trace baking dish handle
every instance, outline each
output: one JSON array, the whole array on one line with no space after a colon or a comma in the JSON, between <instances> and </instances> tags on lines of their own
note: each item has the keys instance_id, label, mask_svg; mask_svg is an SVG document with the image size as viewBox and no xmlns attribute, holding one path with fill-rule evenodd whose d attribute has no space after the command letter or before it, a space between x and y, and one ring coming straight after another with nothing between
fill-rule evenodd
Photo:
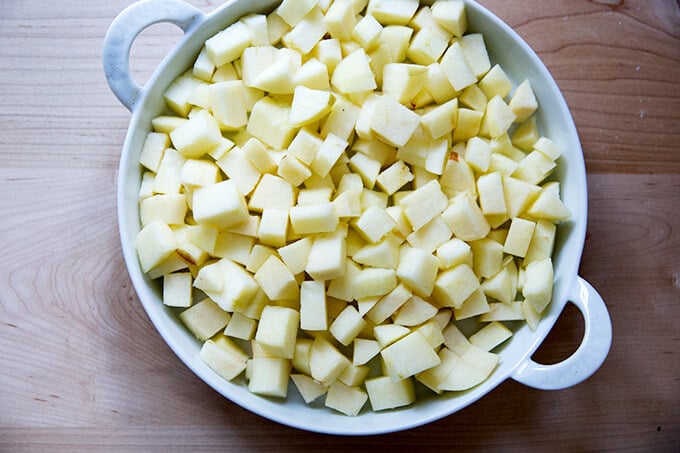
<instances>
[{"instance_id":1,"label":"baking dish handle","mask_svg":"<svg viewBox=\"0 0 680 453\"><path fill-rule=\"evenodd\" d=\"M610 349L612 338L612 324L606 306L602 298L592 286L579 276L570 294L570 300L581 312L585 321L584 337L580 346L570 357L559 363L548 365L539 364L529 358L519 365L511 377L522 384L535 388L545 390L556 390L571 387L583 381L592 375L603 363Z\"/></svg>"},{"instance_id":2,"label":"baking dish handle","mask_svg":"<svg viewBox=\"0 0 680 453\"><path fill-rule=\"evenodd\" d=\"M103 63L105 75L110 88L114 94L128 110L133 111L137 101L142 95L144 88L135 81L130 72L129 58L132 45L139 34L145 29L154 24L163 22L175 24L186 33L202 22L204 14L195 7L180 0L142 0L127 7L114 19L105 36L103 47Z\"/></svg>"}]
</instances>

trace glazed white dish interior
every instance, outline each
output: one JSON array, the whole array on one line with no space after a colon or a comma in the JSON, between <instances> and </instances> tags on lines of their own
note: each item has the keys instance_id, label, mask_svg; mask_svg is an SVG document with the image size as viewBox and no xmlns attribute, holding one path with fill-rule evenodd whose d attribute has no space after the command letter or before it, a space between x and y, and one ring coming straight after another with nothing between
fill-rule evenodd
<instances>
[{"instance_id":1,"label":"glazed white dish interior","mask_svg":"<svg viewBox=\"0 0 680 453\"><path fill-rule=\"evenodd\" d=\"M500 64L516 85L525 79L530 79L540 105L537 117L541 133L554 141L564 153L553 177L561 182L562 198L573 214L572 219L559 226L554 256L555 276L553 299L536 332L524 325L518 328L513 338L500 348L500 364L487 381L471 390L437 395L421 387L416 404L396 410L372 412L368 403L357 417L348 417L324 407L322 400L307 406L292 385L287 400L262 397L248 392L242 377L227 383L197 358L201 344L181 323L173 310L163 306L160 286L142 273L135 251L135 238L139 230L138 196L141 177L139 158L143 141L151 126L151 119L165 110L163 93L172 80L192 65L205 40L249 12L269 13L278 2L262 0L229 1L208 16L180 0L147 0L132 5L113 22L104 44L104 67L109 84L116 95L133 114L122 153L118 178L118 210L121 244L128 270L140 300L157 330L180 359L207 384L234 403L274 421L305 430L344 435L361 435L391 432L418 426L445 417L471 404L509 378L540 389L561 389L577 384L592 375L606 358L611 342L611 325L605 304L595 290L578 275L587 222L587 192L585 166L578 134L566 103L551 75L536 54L513 30L476 2L466 2L471 31L483 33L493 63ZM128 62L130 46L140 31L156 22L173 22L186 32L180 42L161 64L144 87L138 86L130 76ZM582 311L585 322L585 336L579 349L564 362L548 366L536 364L530 358L552 328L565 305L570 300Z\"/></svg>"}]
</instances>

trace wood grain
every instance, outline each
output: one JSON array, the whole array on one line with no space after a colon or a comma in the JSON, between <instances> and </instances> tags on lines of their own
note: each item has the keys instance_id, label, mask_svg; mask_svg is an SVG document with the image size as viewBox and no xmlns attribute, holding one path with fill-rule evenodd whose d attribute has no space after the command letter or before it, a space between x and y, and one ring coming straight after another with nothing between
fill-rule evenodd
<instances>
[{"instance_id":1,"label":"wood grain","mask_svg":"<svg viewBox=\"0 0 680 453\"><path fill-rule=\"evenodd\" d=\"M132 289L120 251L115 200L115 184L119 155L130 115L108 90L101 67L101 44L109 23L131 1L42 1L5 2L0 10L0 204L3 210L0 269L0 451L109 451L310 450L395 448L488 450L600 450L677 451L680 447L680 266L680 7L673 0L569 1L556 0L480 1L516 29L542 57L563 91L579 129L589 174L589 224L581 271L606 299L614 327L614 342L608 360L592 378L570 389L545 393L508 381L468 409L426 426L398 434L360 438L342 438L306 433L269 422L227 401L201 382L180 362L154 330ZM174 27L158 25L144 32L133 49L133 66L139 81L144 80L180 34ZM583 324L576 310L568 309L536 356L545 362L561 360L579 344ZM222 2L195 0L190 2L208 13Z\"/></svg>"}]
</instances>

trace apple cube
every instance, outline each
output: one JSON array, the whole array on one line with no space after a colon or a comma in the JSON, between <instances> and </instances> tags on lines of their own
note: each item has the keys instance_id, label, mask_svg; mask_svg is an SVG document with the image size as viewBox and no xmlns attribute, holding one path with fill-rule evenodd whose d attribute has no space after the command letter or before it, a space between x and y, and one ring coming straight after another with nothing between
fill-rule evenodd
<instances>
[{"instance_id":1,"label":"apple cube","mask_svg":"<svg viewBox=\"0 0 680 453\"><path fill-rule=\"evenodd\" d=\"M211 84L209 88L213 114L220 124L230 129L234 129L242 127L246 125L248 120L245 99L245 87L242 81L237 80Z\"/></svg>"},{"instance_id":2,"label":"apple cube","mask_svg":"<svg viewBox=\"0 0 680 453\"><path fill-rule=\"evenodd\" d=\"M246 316L240 313L234 313L224 331L224 335L248 341L253 339L257 326L257 321Z\"/></svg>"},{"instance_id":3,"label":"apple cube","mask_svg":"<svg viewBox=\"0 0 680 453\"><path fill-rule=\"evenodd\" d=\"M253 393L266 396L286 398L291 365L289 359L274 357L256 357L248 361L249 375L248 390Z\"/></svg>"},{"instance_id":4,"label":"apple cube","mask_svg":"<svg viewBox=\"0 0 680 453\"><path fill-rule=\"evenodd\" d=\"M310 403L326 393L327 389L320 383L305 374L291 374L290 378L293 382L306 403Z\"/></svg>"},{"instance_id":5,"label":"apple cube","mask_svg":"<svg viewBox=\"0 0 680 453\"><path fill-rule=\"evenodd\" d=\"M502 98L505 98L510 92L512 88L512 82L507 75L499 65L495 65L491 69L479 82L479 86L489 100L498 95Z\"/></svg>"},{"instance_id":6,"label":"apple cube","mask_svg":"<svg viewBox=\"0 0 680 453\"><path fill-rule=\"evenodd\" d=\"M212 340L208 340L203 344L199 354L199 358L221 377L228 381L232 380L243 372L246 368L246 361L241 359L220 346Z\"/></svg>"},{"instance_id":7,"label":"apple cube","mask_svg":"<svg viewBox=\"0 0 680 453\"><path fill-rule=\"evenodd\" d=\"M441 69L453 88L457 91L461 91L465 88L477 82L477 78L471 67L469 66L460 41L456 41L448 48L441 59L440 63Z\"/></svg>"},{"instance_id":8,"label":"apple cube","mask_svg":"<svg viewBox=\"0 0 680 453\"><path fill-rule=\"evenodd\" d=\"M457 122L458 108L458 99L453 99L442 104L428 111L421 118L421 122L425 130L433 139L437 139L443 137L451 132L454 128Z\"/></svg>"},{"instance_id":9,"label":"apple cube","mask_svg":"<svg viewBox=\"0 0 680 453\"><path fill-rule=\"evenodd\" d=\"M436 302L443 307L449 307L460 308L465 300L476 290L480 287L479 279L470 266L466 264L460 264L439 274L436 280L432 294Z\"/></svg>"},{"instance_id":10,"label":"apple cube","mask_svg":"<svg viewBox=\"0 0 680 453\"><path fill-rule=\"evenodd\" d=\"M520 218L513 218L510 227L503 249L504 252L515 256L521 257L525 256L532 238L537 223Z\"/></svg>"},{"instance_id":11,"label":"apple cube","mask_svg":"<svg viewBox=\"0 0 680 453\"><path fill-rule=\"evenodd\" d=\"M476 202L468 192L462 192L449 202L449 204L442 214L442 218L446 221L453 232L454 236L465 241L472 241L486 237L490 230L490 226Z\"/></svg>"},{"instance_id":12,"label":"apple cube","mask_svg":"<svg viewBox=\"0 0 680 453\"><path fill-rule=\"evenodd\" d=\"M509 103L510 108L516 116L518 122L525 122L538 108L538 103L529 80L525 80L517 87Z\"/></svg>"},{"instance_id":13,"label":"apple cube","mask_svg":"<svg viewBox=\"0 0 680 453\"><path fill-rule=\"evenodd\" d=\"M389 195L391 195L409 182L413 180L414 177L409 168L403 161L399 160L378 175L376 179L376 182L383 191Z\"/></svg>"},{"instance_id":14,"label":"apple cube","mask_svg":"<svg viewBox=\"0 0 680 453\"><path fill-rule=\"evenodd\" d=\"M305 206L297 206L290 208L290 219L292 228L294 233L300 235L329 232L333 232L337 227L339 219L332 203L326 202L327 203Z\"/></svg>"},{"instance_id":15,"label":"apple cube","mask_svg":"<svg viewBox=\"0 0 680 453\"><path fill-rule=\"evenodd\" d=\"M297 158L306 165L310 165L313 161L323 141L318 136L307 129L301 129L292 141L288 149L288 153Z\"/></svg>"},{"instance_id":16,"label":"apple cube","mask_svg":"<svg viewBox=\"0 0 680 453\"><path fill-rule=\"evenodd\" d=\"M294 76L293 81L295 86L304 86L311 89L322 90L330 90L330 80L327 66L317 59L315 58L310 58L298 69Z\"/></svg>"},{"instance_id":17,"label":"apple cube","mask_svg":"<svg viewBox=\"0 0 680 453\"><path fill-rule=\"evenodd\" d=\"M249 216L244 197L240 194L233 181L227 180L200 188L195 191L193 197L193 216L197 222L219 228L226 228L247 221Z\"/></svg>"},{"instance_id":18,"label":"apple cube","mask_svg":"<svg viewBox=\"0 0 680 453\"><path fill-rule=\"evenodd\" d=\"M381 241L374 244L367 244L362 247L353 254L352 259L356 262L368 266L396 269L399 262L399 240L394 236L389 234Z\"/></svg>"},{"instance_id":19,"label":"apple cube","mask_svg":"<svg viewBox=\"0 0 680 453\"><path fill-rule=\"evenodd\" d=\"M379 22L371 15L366 15L359 20L354 27L351 34L351 38L361 46L365 51L370 51L377 46L383 28Z\"/></svg>"},{"instance_id":20,"label":"apple cube","mask_svg":"<svg viewBox=\"0 0 680 453\"><path fill-rule=\"evenodd\" d=\"M178 151L187 158L197 158L208 152L213 148L220 144L222 137L217 121L208 113L203 115L196 115L170 133L170 137L175 148Z\"/></svg>"},{"instance_id":21,"label":"apple cube","mask_svg":"<svg viewBox=\"0 0 680 453\"><path fill-rule=\"evenodd\" d=\"M457 238L453 238L437 248L436 255L439 261L439 265L442 270L447 269L459 264L465 264L472 265L472 254L470 246L464 241Z\"/></svg>"},{"instance_id":22,"label":"apple cube","mask_svg":"<svg viewBox=\"0 0 680 453\"><path fill-rule=\"evenodd\" d=\"M373 336L378 342L381 348L381 350L399 340L403 338L411 332L409 328L395 324L381 324L373 327Z\"/></svg>"},{"instance_id":23,"label":"apple cube","mask_svg":"<svg viewBox=\"0 0 680 453\"><path fill-rule=\"evenodd\" d=\"M416 130L420 124L420 116L404 106L390 96L384 95L379 97L375 103L370 119L370 130L374 133L377 138L390 145L397 147L405 145Z\"/></svg>"},{"instance_id":24,"label":"apple cube","mask_svg":"<svg viewBox=\"0 0 680 453\"><path fill-rule=\"evenodd\" d=\"M405 284L417 295L423 297L427 297L431 295L434 288L439 268L439 262L435 256L419 248L403 247L401 253L400 262L396 272L400 280Z\"/></svg>"},{"instance_id":25,"label":"apple cube","mask_svg":"<svg viewBox=\"0 0 680 453\"><path fill-rule=\"evenodd\" d=\"M433 318L438 313L438 308L419 296L413 295L404 303L392 317L395 324L411 327L421 324Z\"/></svg>"},{"instance_id":26,"label":"apple cube","mask_svg":"<svg viewBox=\"0 0 680 453\"><path fill-rule=\"evenodd\" d=\"M471 168L480 173L484 173L488 171L491 155L491 149L488 141L478 137L472 137L467 143L464 156L465 160L470 166Z\"/></svg>"},{"instance_id":27,"label":"apple cube","mask_svg":"<svg viewBox=\"0 0 680 453\"><path fill-rule=\"evenodd\" d=\"M421 249L430 254L434 252L438 247L448 241L452 236L452 232L447 223L443 220L441 216L437 216L418 230L407 235L405 240L412 246Z\"/></svg>"},{"instance_id":28,"label":"apple cube","mask_svg":"<svg viewBox=\"0 0 680 453\"><path fill-rule=\"evenodd\" d=\"M240 57L243 50L251 44L251 33L247 26L241 22L236 22L206 41L205 47L210 58L217 67L233 61Z\"/></svg>"},{"instance_id":29,"label":"apple cube","mask_svg":"<svg viewBox=\"0 0 680 453\"><path fill-rule=\"evenodd\" d=\"M463 108L459 108L458 113L458 119L456 127L453 132L453 142L456 143L465 141L476 136L479 132L482 121L484 116L484 112Z\"/></svg>"},{"instance_id":30,"label":"apple cube","mask_svg":"<svg viewBox=\"0 0 680 453\"><path fill-rule=\"evenodd\" d=\"M457 41L460 45L465 57L465 61L476 78L479 78L485 74L490 70L491 66L483 35L480 33L470 33L463 36Z\"/></svg>"},{"instance_id":31,"label":"apple cube","mask_svg":"<svg viewBox=\"0 0 680 453\"><path fill-rule=\"evenodd\" d=\"M421 29L416 33L411 42L407 52L408 58L415 63L423 65L428 65L438 61L448 47L448 36L442 36L442 33L432 27L427 27Z\"/></svg>"},{"instance_id":32,"label":"apple cube","mask_svg":"<svg viewBox=\"0 0 680 453\"><path fill-rule=\"evenodd\" d=\"M262 312L256 332L255 339L265 352L274 356L286 359L292 359L295 351L295 345L297 333L299 325L299 312L290 308L274 306L270 305L265 307Z\"/></svg>"},{"instance_id":33,"label":"apple cube","mask_svg":"<svg viewBox=\"0 0 680 453\"><path fill-rule=\"evenodd\" d=\"M321 144L310 166L313 172L322 178L326 177L329 173L331 169L338 161L347 147L349 143L331 133L329 133L325 140Z\"/></svg>"},{"instance_id":34,"label":"apple cube","mask_svg":"<svg viewBox=\"0 0 680 453\"><path fill-rule=\"evenodd\" d=\"M319 2L319 0L283 0L276 10L276 15L280 16L290 27L295 27Z\"/></svg>"},{"instance_id":35,"label":"apple cube","mask_svg":"<svg viewBox=\"0 0 680 453\"><path fill-rule=\"evenodd\" d=\"M194 287L201 290L219 305L224 311L233 311L234 304L243 304L250 301L259 290L259 286L250 273L238 264L226 258L224 258L214 263L204 266L200 269L194 281Z\"/></svg>"},{"instance_id":36,"label":"apple cube","mask_svg":"<svg viewBox=\"0 0 680 453\"><path fill-rule=\"evenodd\" d=\"M380 207L374 205L366 209L357 220L352 223L352 226L363 238L371 243L377 243L388 233L393 229L396 224L386 211Z\"/></svg>"},{"instance_id":37,"label":"apple cube","mask_svg":"<svg viewBox=\"0 0 680 453\"><path fill-rule=\"evenodd\" d=\"M557 192L550 190L543 189L538 196L538 197L526 211L530 216L551 221L555 223L567 220L571 217L571 212L567 206L561 201Z\"/></svg>"},{"instance_id":38,"label":"apple cube","mask_svg":"<svg viewBox=\"0 0 680 453\"><path fill-rule=\"evenodd\" d=\"M354 279L359 273L361 269L351 258L346 258L345 273L341 276L330 280L327 291L328 295L337 299L349 302L354 300Z\"/></svg>"},{"instance_id":39,"label":"apple cube","mask_svg":"<svg viewBox=\"0 0 680 453\"><path fill-rule=\"evenodd\" d=\"M304 330L321 331L328 329L328 321L326 299L325 285L323 281L305 281L301 283L300 292L300 328Z\"/></svg>"},{"instance_id":40,"label":"apple cube","mask_svg":"<svg viewBox=\"0 0 680 453\"><path fill-rule=\"evenodd\" d=\"M409 194L399 201L399 205L415 231L422 227L444 211L448 203L448 199L441 189L441 187L437 181L433 180Z\"/></svg>"},{"instance_id":41,"label":"apple cube","mask_svg":"<svg viewBox=\"0 0 680 453\"><path fill-rule=\"evenodd\" d=\"M365 384L371 406L374 411L389 409L406 406L413 403L416 398L414 385L412 379L405 379L395 383L389 376L381 376L367 380Z\"/></svg>"},{"instance_id":42,"label":"apple cube","mask_svg":"<svg viewBox=\"0 0 680 453\"><path fill-rule=\"evenodd\" d=\"M485 294L490 297L501 302L509 303L513 301L515 297L517 288L513 284L513 280L510 271L506 268L503 269L491 277L486 279L482 282L481 287Z\"/></svg>"},{"instance_id":43,"label":"apple cube","mask_svg":"<svg viewBox=\"0 0 680 453\"><path fill-rule=\"evenodd\" d=\"M470 336L470 342L473 344L486 351L490 351L510 338L513 334L511 330L501 323L496 321L493 321L483 327L474 334Z\"/></svg>"},{"instance_id":44,"label":"apple cube","mask_svg":"<svg viewBox=\"0 0 680 453\"><path fill-rule=\"evenodd\" d=\"M163 278L163 302L166 306L177 307L189 307L192 303L192 277L190 272L178 272L176 273L166 274Z\"/></svg>"},{"instance_id":45,"label":"apple cube","mask_svg":"<svg viewBox=\"0 0 680 453\"><path fill-rule=\"evenodd\" d=\"M554 276L552 261L550 257L542 260L529 263L526 268L525 277L525 281L522 290L525 299L529 301L538 313L542 313L550 302L552 295Z\"/></svg>"},{"instance_id":46,"label":"apple cube","mask_svg":"<svg viewBox=\"0 0 680 453\"><path fill-rule=\"evenodd\" d=\"M147 272L160 264L176 250L178 245L175 236L170 228L167 224L160 222L151 222L143 227L137 235L136 240L136 250L143 272Z\"/></svg>"},{"instance_id":47,"label":"apple cube","mask_svg":"<svg viewBox=\"0 0 680 453\"><path fill-rule=\"evenodd\" d=\"M476 179L473 170L464 159L457 158L455 159L451 158L446 163L443 173L439 179L442 190L448 197L453 198L461 192L466 192L476 198L477 196Z\"/></svg>"},{"instance_id":48,"label":"apple cube","mask_svg":"<svg viewBox=\"0 0 680 453\"><path fill-rule=\"evenodd\" d=\"M173 81L163 94L165 100L168 107L176 113L184 117L187 116L192 107L188 100L195 88L203 82L199 79L192 76L189 71ZM173 123L173 128L179 125L185 121ZM159 132L171 132L168 130L163 130L155 129Z\"/></svg>"},{"instance_id":49,"label":"apple cube","mask_svg":"<svg viewBox=\"0 0 680 453\"><path fill-rule=\"evenodd\" d=\"M350 39L355 25L356 25L357 18L351 3L348 1L334 1L331 5L325 15L324 21L331 37L339 40L346 41Z\"/></svg>"},{"instance_id":50,"label":"apple cube","mask_svg":"<svg viewBox=\"0 0 680 453\"><path fill-rule=\"evenodd\" d=\"M408 288L402 284L399 284L381 298L367 311L366 316L370 321L377 325L382 323L391 316L405 303L411 298L412 294Z\"/></svg>"},{"instance_id":51,"label":"apple cube","mask_svg":"<svg viewBox=\"0 0 680 453\"><path fill-rule=\"evenodd\" d=\"M512 144L520 149L524 151L532 151L534 145L539 138L539 132L535 116L532 116L520 123L512 134Z\"/></svg>"},{"instance_id":52,"label":"apple cube","mask_svg":"<svg viewBox=\"0 0 680 453\"><path fill-rule=\"evenodd\" d=\"M368 339L356 338L353 342L353 357L352 364L356 366L363 365L367 363L381 351L381 347L377 341Z\"/></svg>"},{"instance_id":53,"label":"apple cube","mask_svg":"<svg viewBox=\"0 0 680 453\"><path fill-rule=\"evenodd\" d=\"M218 160L217 164L222 170L236 186L241 194L246 195L250 194L258 183L262 175L258 169L248 158L242 148L234 148Z\"/></svg>"},{"instance_id":54,"label":"apple cube","mask_svg":"<svg viewBox=\"0 0 680 453\"><path fill-rule=\"evenodd\" d=\"M374 268L364 268L354 279L354 299L360 299L368 297L385 295L394 289L397 285L397 279L394 269Z\"/></svg>"},{"instance_id":55,"label":"apple cube","mask_svg":"<svg viewBox=\"0 0 680 453\"><path fill-rule=\"evenodd\" d=\"M308 258L305 270L314 280L330 280L340 277L345 274L346 254L346 240L341 234L333 233L315 236Z\"/></svg>"},{"instance_id":56,"label":"apple cube","mask_svg":"<svg viewBox=\"0 0 680 453\"><path fill-rule=\"evenodd\" d=\"M377 88L375 77L371 69L368 56L363 48L359 48L348 55L339 62L332 73L331 80L332 86L342 93L349 94L365 92Z\"/></svg>"},{"instance_id":57,"label":"apple cube","mask_svg":"<svg viewBox=\"0 0 680 453\"><path fill-rule=\"evenodd\" d=\"M382 92L391 97L401 104L407 105L423 88L427 79L427 67L415 64L395 63L389 63L384 66L382 76Z\"/></svg>"},{"instance_id":58,"label":"apple cube","mask_svg":"<svg viewBox=\"0 0 680 453\"><path fill-rule=\"evenodd\" d=\"M454 309L454 318L458 321L481 315L483 316L491 310L485 293L482 288L478 288L464 301L460 307Z\"/></svg>"},{"instance_id":59,"label":"apple cube","mask_svg":"<svg viewBox=\"0 0 680 453\"><path fill-rule=\"evenodd\" d=\"M260 140L275 149L285 149L291 141L297 132L297 127L292 125L289 121L291 108L288 103L268 97L264 97L254 105L247 126L247 132Z\"/></svg>"},{"instance_id":60,"label":"apple cube","mask_svg":"<svg viewBox=\"0 0 680 453\"><path fill-rule=\"evenodd\" d=\"M341 382L337 381L331 384L326 395L325 406L338 411L348 416L356 416L361 410L368 398L367 394L359 387L349 386Z\"/></svg>"},{"instance_id":61,"label":"apple cube","mask_svg":"<svg viewBox=\"0 0 680 453\"><path fill-rule=\"evenodd\" d=\"M311 377L320 382L325 386L329 386L338 378L345 368L351 365L350 360L346 357L328 340L322 336L318 336L314 338L311 348L309 360Z\"/></svg>"},{"instance_id":62,"label":"apple cube","mask_svg":"<svg viewBox=\"0 0 680 453\"><path fill-rule=\"evenodd\" d=\"M462 37L467 28L468 22L464 2L456 0L452 1L440 1L442 0L433 2L431 9L433 18L437 23L457 37Z\"/></svg>"},{"instance_id":63,"label":"apple cube","mask_svg":"<svg viewBox=\"0 0 680 453\"><path fill-rule=\"evenodd\" d=\"M476 111L484 112L488 103L488 98L484 92L477 84L473 84L463 90L458 98L459 104L463 107L469 108Z\"/></svg>"},{"instance_id":64,"label":"apple cube","mask_svg":"<svg viewBox=\"0 0 680 453\"><path fill-rule=\"evenodd\" d=\"M255 279L272 301L297 299L299 296L299 287L292 272L286 266L281 260L274 256L270 256L257 271L254 276Z\"/></svg>"},{"instance_id":65,"label":"apple cube","mask_svg":"<svg viewBox=\"0 0 680 453\"><path fill-rule=\"evenodd\" d=\"M180 174L180 182L186 187L194 188L219 182L220 178L219 171L219 167L213 162L209 160L205 160L187 159L182 167Z\"/></svg>"},{"instance_id":66,"label":"apple cube","mask_svg":"<svg viewBox=\"0 0 680 453\"><path fill-rule=\"evenodd\" d=\"M264 174L251 196L249 202L249 208L254 211L261 212L265 209L277 209L286 210L295 205L296 193L294 188L289 182L282 178L271 174Z\"/></svg>"},{"instance_id":67,"label":"apple cube","mask_svg":"<svg viewBox=\"0 0 680 453\"><path fill-rule=\"evenodd\" d=\"M464 361L462 357L447 349L442 350L443 354L449 356L451 361L450 370L446 377L437 387L439 390L450 391L460 391L469 389L483 382L491 373L497 364L498 356L489 353L479 348L473 346L469 349L475 348L473 353ZM487 356L482 356L482 353L489 354L492 360L487 359ZM476 360L477 357L485 357L478 363Z\"/></svg>"},{"instance_id":68,"label":"apple cube","mask_svg":"<svg viewBox=\"0 0 680 453\"><path fill-rule=\"evenodd\" d=\"M335 319L330 326L329 331L341 344L347 346L352 342L365 326L366 322L352 305L348 305Z\"/></svg>"},{"instance_id":69,"label":"apple cube","mask_svg":"<svg viewBox=\"0 0 680 453\"><path fill-rule=\"evenodd\" d=\"M309 53L328 31L323 14L318 8L313 8L310 12L303 17L288 33L283 36L283 42L286 46L294 49L305 55Z\"/></svg>"},{"instance_id":70,"label":"apple cube","mask_svg":"<svg viewBox=\"0 0 680 453\"><path fill-rule=\"evenodd\" d=\"M479 317L480 322L507 321L515 321L524 320L523 302L513 302L507 303L501 302L489 304L489 311Z\"/></svg>"},{"instance_id":71,"label":"apple cube","mask_svg":"<svg viewBox=\"0 0 680 453\"><path fill-rule=\"evenodd\" d=\"M288 219L289 215L288 210L271 208L265 208L262 212L260 224L259 224L257 236L261 243L275 247L282 247L286 245L288 233Z\"/></svg>"},{"instance_id":72,"label":"apple cube","mask_svg":"<svg viewBox=\"0 0 680 453\"><path fill-rule=\"evenodd\" d=\"M139 160L141 165L153 172L157 171L163 156L164 150L170 146L170 140L168 134L156 132L150 132L146 135Z\"/></svg>"},{"instance_id":73,"label":"apple cube","mask_svg":"<svg viewBox=\"0 0 680 453\"><path fill-rule=\"evenodd\" d=\"M216 333L225 328L231 319L231 315L220 308L215 302L208 298L205 298L180 313L179 318L183 323L194 335L199 340L204 341L215 335Z\"/></svg>"},{"instance_id":74,"label":"apple cube","mask_svg":"<svg viewBox=\"0 0 680 453\"><path fill-rule=\"evenodd\" d=\"M477 181L477 187L479 195L480 206L482 211L485 215L492 215L507 214L507 209L502 181L502 176L500 172L494 172L480 176Z\"/></svg>"},{"instance_id":75,"label":"apple cube","mask_svg":"<svg viewBox=\"0 0 680 453\"><path fill-rule=\"evenodd\" d=\"M143 227L152 222L161 222L170 225L180 225L184 223L187 209L186 199L184 195L180 194L160 194L143 199L140 203L140 220Z\"/></svg>"},{"instance_id":76,"label":"apple cube","mask_svg":"<svg viewBox=\"0 0 680 453\"><path fill-rule=\"evenodd\" d=\"M506 133L512 124L516 120L516 116L499 95L497 95L491 99L487 105L486 111L482 125L483 128L489 132L489 136L493 138L498 137Z\"/></svg>"},{"instance_id":77,"label":"apple cube","mask_svg":"<svg viewBox=\"0 0 680 453\"><path fill-rule=\"evenodd\" d=\"M490 278L500 271L503 265L503 245L489 238L483 238L478 240L470 242L473 258L473 268L476 274L484 278Z\"/></svg>"},{"instance_id":78,"label":"apple cube","mask_svg":"<svg viewBox=\"0 0 680 453\"><path fill-rule=\"evenodd\" d=\"M536 224L530 243L524 258L524 263L527 264L533 261L539 261L551 257L554 245L556 233L556 225L548 220L539 219Z\"/></svg>"},{"instance_id":79,"label":"apple cube","mask_svg":"<svg viewBox=\"0 0 680 453\"><path fill-rule=\"evenodd\" d=\"M418 332L412 332L381 351L381 355L385 365L387 373L393 382L397 382L438 365L442 361L423 335Z\"/></svg>"},{"instance_id":80,"label":"apple cube","mask_svg":"<svg viewBox=\"0 0 680 453\"><path fill-rule=\"evenodd\" d=\"M326 137L332 134L345 141L349 141L356 125L361 109L354 104L339 96L336 96L335 100L321 130L321 136Z\"/></svg>"},{"instance_id":81,"label":"apple cube","mask_svg":"<svg viewBox=\"0 0 680 453\"><path fill-rule=\"evenodd\" d=\"M404 25L408 24L418 8L419 4L418 0L369 0L367 8L367 14L373 15L382 25Z\"/></svg>"}]
</instances>

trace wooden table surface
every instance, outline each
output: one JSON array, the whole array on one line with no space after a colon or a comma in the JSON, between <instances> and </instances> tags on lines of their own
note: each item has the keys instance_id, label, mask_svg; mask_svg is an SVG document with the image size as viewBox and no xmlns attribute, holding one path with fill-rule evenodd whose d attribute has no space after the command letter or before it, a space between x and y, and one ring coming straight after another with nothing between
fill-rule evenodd
<instances>
[{"instance_id":1,"label":"wooden table surface","mask_svg":"<svg viewBox=\"0 0 680 453\"><path fill-rule=\"evenodd\" d=\"M613 323L614 339L608 360L592 378L570 389L552 392L532 390L510 380L472 406L443 420L406 432L362 438L341 438L303 432L260 418L222 398L190 372L169 349L151 325L132 288L119 247L114 186L121 147L130 116L109 91L101 67L101 42L109 23L131 0L58 1L8 0L0 8L0 206L3 211L0 256L0 451L97 450L323 450L335 448L369 449L377 447L482 450L680 450L680 58L680 10L675 0L486 0L480 1L511 25L535 48L556 78L573 113L583 143L589 182L589 229L580 272L606 299ZM139 80L144 80L181 33L172 26L157 25L144 32L133 48L133 67ZM547 363L562 360L578 346L583 327L576 308L568 309L535 357ZM190 0L205 12L213 11L221 1Z\"/></svg>"}]
</instances>

